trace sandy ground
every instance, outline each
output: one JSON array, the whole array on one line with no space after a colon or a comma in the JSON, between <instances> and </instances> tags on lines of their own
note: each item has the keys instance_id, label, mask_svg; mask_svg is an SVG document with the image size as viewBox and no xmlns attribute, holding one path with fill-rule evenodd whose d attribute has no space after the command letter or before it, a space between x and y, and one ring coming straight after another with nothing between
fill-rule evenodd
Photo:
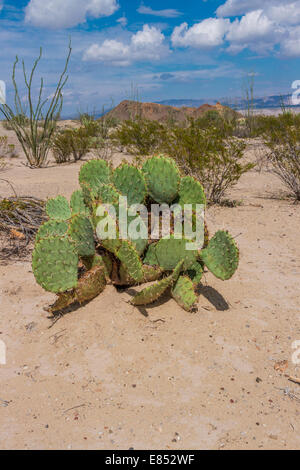
<instances>
[{"instance_id":1,"label":"sandy ground","mask_svg":"<svg viewBox=\"0 0 300 470\"><path fill-rule=\"evenodd\" d=\"M54 295L45 292L35 283L29 259L0 266L0 340L5 342L7 349L7 365L0 365L0 448L8 449L300 449L300 386L288 381L288 375L300 377L300 366L292 362L292 343L300 338L299 306L300 246L299 242L300 206L281 196L284 189L276 178L264 172L253 171L243 177L229 196L243 202L236 208L214 207L209 209L207 217L211 233L220 228L227 228L237 239L241 253L240 267L233 279L223 283L207 272L196 312L188 314L167 296L149 308L139 310L128 304L132 291L117 292L113 286L108 286L103 294L87 305L63 317L50 329L51 322L42 308L54 300ZM25 167L21 156L2 176L12 182L18 194L39 196L45 198L59 193L69 196L77 186L78 164L34 170ZM0 181L1 196L11 193L8 185ZM276 363L287 360L287 367L279 371ZM2 129L0 135L8 134L10 143L14 142L13 134ZM255 145L248 148L248 158L254 158Z\"/></svg>"}]
</instances>

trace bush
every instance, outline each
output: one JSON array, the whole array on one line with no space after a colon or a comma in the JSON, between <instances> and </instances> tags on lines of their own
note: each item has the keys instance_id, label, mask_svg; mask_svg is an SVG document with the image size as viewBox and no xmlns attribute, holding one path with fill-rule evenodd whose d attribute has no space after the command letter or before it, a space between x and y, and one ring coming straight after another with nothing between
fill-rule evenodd
<instances>
[{"instance_id":1,"label":"bush","mask_svg":"<svg viewBox=\"0 0 300 470\"><path fill-rule=\"evenodd\" d=\"M204 185L209 203L220 203L227 190L234 186L243 174L253 168L255 164L247 163L243 164L242 160L245 148L245 143L233 137L229 137L219 132L219 129L212 127L203 130L200 126L200 121L190 120L188 127L181 127L177 126L172 129L164 143L161 149L170 156L174 158L181 168L184 173L195 177Z\"/></svg>"},{"instance_id":2,"label":"bush","mask_svg":"<svg viewBox=\"0 0 300 470\"><path fill-rule=\"evenodd\" d=\"M300 121L299 116L295 116L290 113L285 113L272 120L272 124L265 132L264 139L266 144L270 151L268 156L268 160L271 166L271 170L270 171L280 178L283 183L293 195L297 201L300 201Z\"/></svg>"},{"instance_id":3,"label":"bush","mask_svg":"<svg viewBox=\"0 0 300 470\"><path fill-rule=\"evenodd\" d=\"M166 130L165 126L156 121L153 121L145 119L139 119L135 120L125 120L112 135L112 140L123 149L124 147L130 154L142 156L150 155L159 150L163 139L164 139Z\"/></svg>"},{"instance_id":4,"label":"bush","mask_svg":"<svg viewBox=\"0 0 300 470\"><path fill-rule=\"evenodd\" d=\"M18 154L15 148L15 145L11 144L8 144L8 140L7 136L0 136L0 158L8 157L9 158L17 158L18 156Z\"/></svg>"},{"instance_id":5,"label":"bush","mask_svg":"<svg viewBox=\"0 0 300 470\"><path fill-rule=\"evenodd\" d=\"M91 148L91 138L87 129L83 127L76 129L67 129L60 132L55 138L52 145L53 153L55 159L57 163L64 163L70 161L72 155L75 162L79 160L88 153Z\"/></svg>"}]
</instances>

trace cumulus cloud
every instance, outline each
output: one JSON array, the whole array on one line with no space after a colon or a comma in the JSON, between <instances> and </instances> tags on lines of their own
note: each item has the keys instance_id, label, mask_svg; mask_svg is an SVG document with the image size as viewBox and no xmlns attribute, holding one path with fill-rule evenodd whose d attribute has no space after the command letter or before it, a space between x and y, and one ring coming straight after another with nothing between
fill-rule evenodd
<instances>
[{"instance_id":1,"label":"cumulus cloud","mask_svg":"<svg viewBox=\"0 0 300 470\"><path fill-rule=\"evenodd\" d=\"M174 29L171 39L174 46L181 46L185 47L189 46L199 48L206 48L219 46L223 43L224 37L230 26L230 20L226 19L208 18L194 25L189 28L187 23L183 23Z\"/></svg>"},{"instance_id":2,"label":"cumulus cloud","mask_svg":"<svg viewBox=\"0 0 300 470\"><path fill-rule=\"evenodd\" d=\"M33 0L30 1L25 10L25 21L35 26L52 29L56 29L69 28L81 23L85 22L88 16L95 18L112 15L119 7L117 0Z\"/></svg>"},{"instance_id":3,"label":"cumulus cloud","mask_svg":"<svg viewBox=\"0 0 300 470\"><path fill-rule=\"evenodd\" d=\"M300 1L290 0L228 0L216 10L217 18L208 18L189 27L187 23L183 23L179 26L175 27L171 38L173 46L186 47L192 47L202 49L220 46L226 44L228 53L238 53L245 49L264 54L271 51L286 56L300 56L299 38L300 16Z\"/></svg>"},{"instance_id":4,"label":"cumulus cloud","mask_svg":"<svg viewBox=\"0 0 300 470\"><path fill-rule=\"evenodd\" d=\"M127 66L136 61L153 60L159 60L169 52L169 48L164 43L165 38L159 29L154 26L150 26L146 24L142 29L132 36L130 42L127 44L121 41L108 39L101 44L93 44L84 52L84 60L107 62L111 63L112 65Z\"/></svg>"},{"instance_id":5,"label":"cumulus cloud","mask_svg":"<svg viewBox=\"0 0 300 470\"><path fill-rule=\"evenodd\" d=\"M138 13L143 14L155 16L170 18L176 18L182 15L182 13L175 9L154 10L150 7L148 7L142 4L137 10Z\"/></svg>"},{"instance_id":6,"label":"cumulus cloud","mask_svg":"<svg viewBox=\"0 0 300 470\"><path fill-rule=\"evenodd\" d=\"M224 4L219 7L216 12L218 16L224 17L228 17L242 15L248 12L264 8L270 5L276 6L277 5L284 5L286 2L283 0L227 0Z\"/></svg>"},{"instance_id":7,"label":"cumulus cloud","mask_svg":"<svg viewBox=\"0 0 300 470\"><path fill-rule=\"evenodd\" d=\"M246 48L261 52L265 51L273 47L276 42L280 40L280 36L284 34L284 29L280 27L266 16L262 10L257 10L248 13L239 20L237 18L230 26L229 31L226 36L226 39L231 43L229 50L233 52L238 52Z\"/></svg>"},{"instance_id":8,"label":"cumulus cloud","mask_svg":"<svg viewBox=\"0 0 300 470\"><path fill-rule=\"evenodd\" d=\"M284 56L291 57L300 57L300 26L299 26L290 30L288 36L282 41L281 46L281 51Z\"/></svg>"}]
</instances>

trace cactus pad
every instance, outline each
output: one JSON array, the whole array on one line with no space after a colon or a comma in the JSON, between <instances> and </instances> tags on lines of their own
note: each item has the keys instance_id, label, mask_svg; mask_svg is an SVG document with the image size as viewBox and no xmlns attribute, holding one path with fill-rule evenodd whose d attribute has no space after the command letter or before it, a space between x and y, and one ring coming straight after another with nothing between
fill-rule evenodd
<instances>
[{"instance_id":1,"label":"cactus pad","mask_svg":"<svg viewBox=\"0 0 300 470\"><path fill-rule=\"evenodd\" d=\"M170 270L174 269L181 260L184 260L184 269L188 269L192 265L194 264L197 258L198 254L197 250L187 250L186 247L189 241L185 239L178 239L172 238L168 239L164 238L166 239L162 239L157 243L155 251L159 266L166 270Z\"/></svg>"},{"instance_id":2,"label":"cactus pad","mask_svg":"<svg viewBox=\"0 0 300 470\"><path fill-rule=\"evenodd\" d=\"M183 205L188 204L203 204L205 207L206 199L203 187L196 179L190 176L187 176L182 178L181 179L179 191L179 204L183 206Z\"/></svg>"},{"instance_id":3,"label":"cactus pad","mask_svg":"<svg viewBox=\"0 0 300 470\"><path fill-rule=\"evenodd\" d=\"M204 273L203 267L202 267L201 263L200 263L196 261L187 271L187 275L192 281L195 286L199 284L200 283Z\"/></svg>"},{"instance_id":4,"label":"cactus pad","mask_svg":"<svg viewBox=\"0 0 300 470\"><path fill-rule=\"evenodd\" d=\"M64 292L77 286L78 262L78 256L72 243L67 238L49 237L38 242L35 247L32 258L32 264L33 272L37 282L46 290L50 292L57 293Z\"/></svg>"},{"instance_id":5,"label":"cactus pad","mask_svg":"<svg viewBox=\"0 0 300 470\"><path fill-rule=\"evenodd\" d=\"M115 253L117 257L121 262L124 266L130 276L138 283L143 281L143 273L142 264L138 254L136 250L133 245L129 242L124 240L121 244L121 246Z\"/></svg>"},{"instance_id":6,"label":"cactus pad","mask_svg":"<svg viewBox=\"0 0 300 470\"><path fill-rule=\"evenodd\" d=\"M156 243L153 243L149 245L149 246L144 259L143 262L146 265L152 266L156 266L158 265L158 261L156 255Z\"/></svg>"},{"instance_id":7,"label":"cactus pad","mask_svg":"<svg viewBox=\"0 0 300 470\"><path fill-rule=\"evenodd\" d=\"M180 180L180 173L175 163L172 159L161 156L153 157L148 159L143 166L142 170L145 176L146 182L150 196L157 202L161 204L164 203L171 203L177 197Z\"/></svg>"},{"instance_id":8,"label":"cactus pad","mask_svg":"<svg viewBox=\"0 0 300 470\"><path fill-rule=\"evenodd\" d=\"M84 199L82 190L78 190L74 192L73 193L71 197L70 204L72 211L72 215L80 215L89 216L89 211L87 207L84 202Z\"/></svg>"},{"instance_id":9,"label":"cactus pad","mask_svg":"<svg viewBox=\"0 0 300 470\"><path fill-rule=\"evenodd\" d=\"M194 290L194 286L192 281L188 277L184 276L180 276L172 290L172 295L175 300L183 309L187 311L191 311L191 310L197 301L197 297Z\"/></svg>"},{"instance_id":10,"label":"cactus pad","mask_svg":"<svg viewBox=\"0 0 300 470\"><path fill-rule=\"evenodd\" d=\"M226 232L222 231L218 231L210 241L205 249L201 251L201 258L209 270L218 278L222 280L227 280L232 277L237 269L239 261L239 251L233 238Z\"/></svg>"},{"instance_id":11,"label":"cactus pad","mask_svg":"<svg viewBox=\"0 0 300 470\"><path fill-rule=\"evenodd\" d=\"M35 241L36 243L40 241L41 239L51 237L57 237L55 236L61 237L65 235L67 233L68 229L68 224L64 221L50 220L41 225L36 235Z\"/></svg>"},{"instance_id":12,"label":"cactus pad","mask_svg":"<svg viewBox=\"0 0 300 470\"><path fill-rule=\"evenodd\" d=\"M89 271L88 271L79 279L77 287L71 291L60 294L54 304L50 307L49 311L53 313L57 311L61 310L71 305L76 302L81 304L85 302L89 301L93 299L101 293L104 289L106 285L106 281L105 270L103 266L95 266Z\"/></svg>"},{"instance_id":13,"label":"cactus pad","mask_svg":"<svg viewBox=\"0 0 300 470\"><path fill-rule=\"evenodd\" d=\"M131 303L136 306L141 305L145 305L150 304L156 301L168 288L174 284L178 278L183 265L183 260L177 266L171 275L157 282L149 287L147 287L140 292L132 299Z\"/></svg>"},{"instance_id":14,"label":"cactus pad","mask_svg":"<svg viewBox=\"0 0 300 470\"><path fill-rule=\"evenodd\" d=\"M132 165L124 164L115 169L112 179L113 183L116 188L122 195L127 197L128 206L135 204L142 203L145 198L147 193L146 182L143 173L139 169Z\"/></svg>"},{"instance_id":15,"label":"cactus pad","mask_svg":"<svg viewBox=\"0 0 300 470\"><path fill-rule=\"evenodd\" d=\"M91 223L87 217L81 215L73 216L70 222L70 228L69 226L68 234L74 242L76 250L80 256L92 256L95 252L95 248L93 230Z\"/></svg>"},{"instance_id":16,"label":"cactus pad","mask_svg":"<svg viewBox=\"0 0 300 470\"><path fill-rule=\"evenodd\" d=\"M65 197L59 195L55 198L50 199L47 201L46 208L46 212L49 218L60 221L64 221L69 219L71 216L71 212L68 201Z\"/></svg>"},{"instance_id":17,"label":"cactus pad","mask_svg":"<svg viewBox=\"0 0 300 470\"><path fill-rule=\"evenodd\" d=\"M81 168L79 175L79 181L80 185L86 184L92 189L97 189L102 184L109 184L111 176L111 170L107 162L103 160L99 159L100 160L92 160L84 164Z\"/></svg>"}]
</instances>

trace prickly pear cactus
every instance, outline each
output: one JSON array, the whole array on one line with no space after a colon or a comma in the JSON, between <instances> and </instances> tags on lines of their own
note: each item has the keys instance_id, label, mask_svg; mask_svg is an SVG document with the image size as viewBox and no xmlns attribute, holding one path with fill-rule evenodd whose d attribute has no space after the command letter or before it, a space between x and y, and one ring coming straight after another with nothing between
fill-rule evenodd
<instances>
[{"instance_id":1,"label":"prickly pear cactus","mask_svg":"<svg viewBox=\"0 0 300 470\"><path fill-rule=\"evenodd\" d=\"M49 309L53 313L77 303L82 304L95 298L102 292L108 282L121 286L135 286L146 283L153 283L141 290L131 299L132 304L138 306L151 304L167 292L185 311L191 311L198 302L197 288L200 284L206 268L218 278L224 280L230 279L238 268L239 252L234 240L227 232L218 231L210 240L206 224L203 228L203 246L187 246L195 240L186 236L185 218L181 214L181 208L188 206L192 216L191 228L197 231L198 226L195 222L195 212L198 204L205 209L206 201L204 190L200 182L189 176L182 176L174 161L163 156L156 156L146 160L142 167L123 163L114 170L105 160L91 160L83 165L79 174L80 188L73 193L69 201L61 195L47 201L46 210L49 219L38 229L32 260L33 272L37 282L47 291L57 294L57 299ZM170 233L167 237L162 233L163 218L159 216L159 233L155 238L152 233L153 225L151 208L153 204L179 206L179 213L174 213L170 220ZM174 227L179 222L183 236L178 237ZM108 237L110 227L114 228L114 237ZM124 209L124 198L128 199ZM130 231L133 226L135 235Z\"/></svg>"}]
</instances>

